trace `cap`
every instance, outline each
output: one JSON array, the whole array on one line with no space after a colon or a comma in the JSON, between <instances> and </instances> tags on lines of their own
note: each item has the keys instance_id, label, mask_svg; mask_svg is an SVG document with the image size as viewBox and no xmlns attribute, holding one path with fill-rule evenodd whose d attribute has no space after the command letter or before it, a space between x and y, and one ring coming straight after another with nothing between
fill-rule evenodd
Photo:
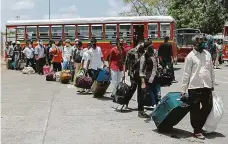
<instances>
[{"instance_id":1,"label":"cap","mask_svg":"<svg viewBox=\"0 0 228 144\"><path fill-rule=\"evenodd\" d=\"M68 39L65 40L66 43L70 43L71 41Z\"/></svg>"},{"instance_id":2,"label":"cap","mask_svg":"<svg viewBox=\"0 0 228 144\"><path fill-rule=\"evenodd\" d=\"M78 37L76 40L75 38L75 42L80 40L78 39Z\"/></svg>"},{"instance_id":3,"label":"cap","mask_svg":"<svg viewBox=\"0 0 228 144\"><path fill-rule=\"evenodd\" d=\"M20 44L19 40L18 42L17 40L16 44Z\"/></svg>"}]
</instances>

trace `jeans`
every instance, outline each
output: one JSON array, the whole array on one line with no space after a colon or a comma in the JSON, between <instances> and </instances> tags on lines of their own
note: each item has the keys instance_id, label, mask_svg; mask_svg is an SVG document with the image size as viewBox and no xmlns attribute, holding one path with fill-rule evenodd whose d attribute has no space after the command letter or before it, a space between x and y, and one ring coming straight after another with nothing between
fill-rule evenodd
<instances>
[{"instance_id":1,"label":"jeans","mask_svg":"<svg viewBox=\"0 0 228 144\"><path fill-rule=\"evenodd\" d=\"M171 60L163 59L162 60L160 63L163 68L165 68L167 65L168 67L171 71L172 75L172 80L175 80L175 77L173 65L171 62Z\"/></svg>"},{"instance_id":2,"label":"jeans","mask_svg":"<svg viewBox=\"0 0 228 144\"><path fill-rule=\"evenodd\" d=\"M63 64L63 70L72 70L73 68L72 67L72 63L68 61L64 61Z\"/></svg>"},{"instance_id":3,"label":"jeans","mask_svg":"<svg viewBox=\"0 0 228 144\"><path fill-rule=\"evenodd\" d=\"M111 70L111 73L112 83L114 86L112 95L113 93L113 96L116 92L117 87L118 85L121 81L122 75L122 71L116 70L118 71Z\"/></svg>"},{"instance_id":4,"label":"jeans","mask_svg":"<svg viewBox=\"0 0 228 144\"><path fill-rule=\"evenodd\" d=\"M200 88L198 89L194 89L188 90L188 91L190 98L191 103L190 112L190 116L191 124L194 130L194 133L198 133L202 132L202 129L207 119L207 118L211 111L213 104L212 93L211 89L207 88Z\"/></svg>"},{"instance_id":5,"label":"jeans","mask_svg":"<svg viewBox=\"0 0 228 144\"><path fill-rule=\"evenodd\" d=\"M161 90L160 85L159 85L155 83L147 83L146 90L148 94L149 92L150 96L151 94L152 106L157 105L161 98Z\"/></svg>"}]
</instances>

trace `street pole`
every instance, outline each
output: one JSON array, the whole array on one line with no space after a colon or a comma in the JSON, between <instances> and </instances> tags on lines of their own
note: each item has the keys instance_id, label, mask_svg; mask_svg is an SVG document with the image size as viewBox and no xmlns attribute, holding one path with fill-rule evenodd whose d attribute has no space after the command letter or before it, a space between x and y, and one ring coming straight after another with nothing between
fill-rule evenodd
<instances>
[{"instance_id":1,"label":"street pole","mask_svg":"<svg viewBox=\"0 0 228 144\"><path fill-rule=\"evenodd\" d=\"M50 18L50 8L51 10L50 4L50 0L49 1L49 20Z\"/></svg>"}]
</instances>

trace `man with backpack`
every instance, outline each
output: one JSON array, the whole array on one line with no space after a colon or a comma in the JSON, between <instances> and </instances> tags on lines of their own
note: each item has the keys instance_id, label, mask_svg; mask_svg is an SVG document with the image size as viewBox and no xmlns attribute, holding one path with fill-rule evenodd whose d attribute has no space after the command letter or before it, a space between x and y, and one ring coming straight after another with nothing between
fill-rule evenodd
<instances>
[{"instance_id":1,"label":"man with backpack","mask_svg":"<svg viewBox=\"0 0 228 144\"><path fill-rule=\"evenodd\" d=\"M82 42L78 40L79 41L76 41L75 49L73 51L73 59L76 73L79 69L81 64L83 53L83 47Z\"/></svg>"},{"instance_id":2,"label":"man with backpack","mask_svg":"<svg viewBox=\"0 0 228 144\"><path fill-rule=\"evenodd\" d=\"M173 65L173 58L172 45L167 41L169 41L169 37L167 35L164 39L164 43L160 45L158 52L159 60L162 67L165 68L168 66L169 69L171 70L173 83L177 83L178 81L175 80L175 77Z\"/></svg>"},{"instance_id":3,"label":"man with backpack","mask_svg":"<svg viewBox=\"0 0 228 144\"><path fill-rule=\"evenodd\" d=\"M149 118L149 116L145 113L144 108L144 97L141 96L141 80L139 76L140 63L140 59L143 55L145 52L145 43L143 42L139 42L139 44L134 48L130 50L127 54L125 62L124 73L125 74L125 70L126 71L128 71L128 74L130 77L131 84L129 96L130 97L132 98L137 88L137 92L138 108L138 116L141 118ZM123 77L124 79L125 77L125 75ZM128 103L127 106L128 108Z\"/></svg>"}]
</instances>

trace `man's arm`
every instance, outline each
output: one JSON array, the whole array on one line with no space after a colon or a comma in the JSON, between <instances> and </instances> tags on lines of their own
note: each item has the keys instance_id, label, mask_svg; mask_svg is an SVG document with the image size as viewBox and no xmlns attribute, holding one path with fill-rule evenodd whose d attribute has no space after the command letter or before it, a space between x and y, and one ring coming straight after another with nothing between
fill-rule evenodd
<instances>
[{"instance_id":1,"label":"man's arm","mask_svg":"<svg viewBox=\"0 0 228 144\"><path fill-rule=\"evenodd\" d=\"M140 87L145 88L146 87L145 80L146 75L145 70L145 56L143 55L140 59L140 66L139 71L139 75L141 79L142 86Z\"/></svg>"},{"instance_id":2,"label":"man's arm","mask_svg":"<svg viewBox=\"0 0 228 144\"><path fill-rule=\"evenodd\" d=\"M211 60L210 64L211 62L211 73L212 85L212 89L214 89L215 85L215 76L213 64L212 59Z\"/></svg>"},{"instance_id":3,"label":"man's arm","mask_svg":"<svg viewBox=\"0 0 228 144\"><path fill-rule=\"evenodd\" d=\"M192 57L191 59L190 55L188 55L185 60L184 70L183 73L181 86L181 90L182 94L186 93L186 92L188 88L191 75L192 71Z\"/></svg>"}]
</instances>

